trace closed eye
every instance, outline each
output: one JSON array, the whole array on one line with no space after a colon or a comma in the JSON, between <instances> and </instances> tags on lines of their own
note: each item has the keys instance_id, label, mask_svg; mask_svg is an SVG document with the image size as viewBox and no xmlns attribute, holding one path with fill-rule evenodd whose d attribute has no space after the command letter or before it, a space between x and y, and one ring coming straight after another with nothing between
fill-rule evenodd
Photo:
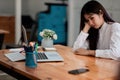
<instances>
[{"instance_id":1,"label":"closed eye","mask_svg":"<svg viewBox=\"0 0 120 80\"><path fill-rule=\"evenodd\" d=\"M94 18L95 17L90 17L90 20L93 20Z\"/></svg>"}]
</instances>

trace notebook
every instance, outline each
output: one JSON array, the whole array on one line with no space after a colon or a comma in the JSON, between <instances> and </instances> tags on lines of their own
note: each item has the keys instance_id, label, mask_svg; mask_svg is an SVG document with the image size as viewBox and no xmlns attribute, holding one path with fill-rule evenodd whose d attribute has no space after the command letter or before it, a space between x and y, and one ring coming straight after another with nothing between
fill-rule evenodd
<instances>
[{"instance_id":1,"label":"notebook","mask_svg":"<svg viewBox=\"0 0 120 80\"><path fill-rule=\"evenodd\" d=\"M37 62L48 62L53 61L51 62L56 61L64 61L64 60L60 54L56 51L48 51L46 52L38 53L37 58ZM15 51L17 52L13 51L4 55L6 56L6 57L12 61L16 61L25 60L25 55L17 51Z\"/></svg>"}]
</instances>

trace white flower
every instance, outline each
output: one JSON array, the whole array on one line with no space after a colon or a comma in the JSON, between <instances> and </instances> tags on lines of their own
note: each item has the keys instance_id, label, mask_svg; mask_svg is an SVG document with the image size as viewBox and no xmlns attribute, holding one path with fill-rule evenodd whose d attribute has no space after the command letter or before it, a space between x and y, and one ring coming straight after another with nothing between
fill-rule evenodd
<instances>
[{"instance_id":1,"label":"white flower","mask_svg":"<svg viewBox=\"0 0 120 80\"><path fill-rule=\"evenodd\" d=\"M40 36L43 36L43 32L40 32Z\"/></svg>"},{"instance_id":2,"label":"white flower","mask_svg":"<svg viewBox=\"0 0 120 80\"><path fill-rule=\"evenodd\" d=\"M57 33L56 35L55 31L49 29L45 29L39 33L40 36L44 38L54 39L57 40Z\"/></svg>"},{"instance_id":3,"label":"white flower","mask_svg":"<svg viewBox=\"0 0 120 80\"><path fill-rule=\"evenodd\" d=\"M57 35L55 34L54 33L53 37L56 41L57 39Z\"/></svg>"}]
</instances>

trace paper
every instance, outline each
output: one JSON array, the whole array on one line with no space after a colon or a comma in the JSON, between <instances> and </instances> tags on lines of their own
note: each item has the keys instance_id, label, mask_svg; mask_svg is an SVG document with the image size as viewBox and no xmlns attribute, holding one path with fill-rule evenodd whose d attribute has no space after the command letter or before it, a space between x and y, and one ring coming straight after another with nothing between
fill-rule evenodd
<instances>
[{"instance_id":1,"label":"paper","mask_svg":"<svg viewBox=\"0 0 120 80\"><path fill-rule=\"evenodd\" d=\"M19 52L24 50L24 48L12 48L14 49L9 49L10 52Z\"/></svg>"},{"instance_id":2,"label":"paper","mask_svg":"<svg viewBox=\"0 0 120 80\"><path fill-rule=\"evenodd\" d=\"M57 49L55 48L44 48L44 50L49 51L50 50L55 51Z\"/></svg>"}]
</instances>

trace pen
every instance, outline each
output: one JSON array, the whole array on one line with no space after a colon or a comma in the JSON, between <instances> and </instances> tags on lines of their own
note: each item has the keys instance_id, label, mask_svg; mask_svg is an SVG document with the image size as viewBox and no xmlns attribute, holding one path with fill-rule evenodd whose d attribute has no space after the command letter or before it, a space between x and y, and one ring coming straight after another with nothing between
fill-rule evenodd
<instances>
[{"instance_id":1,"label":"pen","mask_svg":"<svg viewBox=\"0 0 120 80\"><path fill-rule=\"evenodd\" d=\"M25 53L25 50L23 50L18 53Z\"/></svg>"},{"instance_id":2,"label":"pen","mask_svg":"<svg viewBox=\"0 0 120 80\"><path fill-rule=\"evenodd\" d=\"M38 43L35 43L34 48L34 49L37 53Z\"/></svg>"}]
</instances>

